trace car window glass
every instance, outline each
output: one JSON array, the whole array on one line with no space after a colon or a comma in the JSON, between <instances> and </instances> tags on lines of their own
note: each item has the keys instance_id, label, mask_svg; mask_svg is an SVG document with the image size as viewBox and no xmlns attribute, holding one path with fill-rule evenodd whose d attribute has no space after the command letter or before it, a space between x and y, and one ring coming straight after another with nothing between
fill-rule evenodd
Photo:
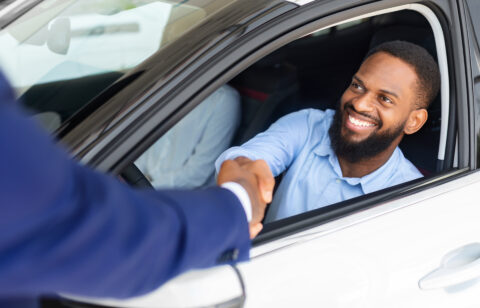
<instances>
[{"instance_id":1,"label":"car window glass","mask_svg":"<svg viewBox=\"0 0 480 308\"><path fill-rule=\"evenodd\" d=\"M478 61L479 61L477 52L471 52L471 56L472 68L474 76L474 96L476 96L475 103L475 123L477 135L476 139L477 149L476 147L477 161L477 169L480 165L480 112L478 96L480 93L480 81L477 75L478 73ZM473 27L473 35L470 42L472 50L478 50L480 42L480 2L468 0L467 4L469 15L469 19Z\"/></svg>"},{"instance_id":2,"label":"car window glass","mask_svg":"<svg viewBox=\"0 0 480 308\"><path fill-rule=\"evenodd\" d=\"M239 125L241 113L240 106L240 98L238 91L228 85L224 85L209 96L166 133L135 161L135 164L155 188L159 189L166 188L192 188L201 187L213 183L215 170L214 165L215 159L230 146Z\"/></svg>"},{"instance_id":3,"label":"car window glass","mask_svg":"<svg viewBox=\"0 0 480 308\"><path fill-rule=\"evenodd\" d=\"M173 41L220 8L222 4L217 1L179 1L127 0L118 1L70 0L66 1L51 0L42 2L5 28L0 33L0 65L17 93L26 106L36 112L56 112L63 122L95 96L132 68L136 66L165 45Z\"/></svg>"}]
</instances>

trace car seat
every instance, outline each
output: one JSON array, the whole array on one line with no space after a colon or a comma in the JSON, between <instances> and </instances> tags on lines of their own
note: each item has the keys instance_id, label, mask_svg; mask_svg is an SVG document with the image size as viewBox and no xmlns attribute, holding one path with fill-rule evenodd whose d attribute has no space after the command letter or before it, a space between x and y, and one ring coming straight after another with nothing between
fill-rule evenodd
<instances>
[{"instance_id":1,"label":"car seat","mask_svg":"<svg viewBox=\"0 0 480 308\"><path fill-rule=\"evenodd\" d=\"M270 124L276 120L275 116L275 112L278 107L283 102L290 99L298 90L297 76L295 67L284 62L277 63L270 58L258 62L254 65L232 80L231 85L236 88L241 95L242 111L242 118L238 132L234 140L234 144L241 144L247 141L253 137L258 133L267 129Z\"/></svg>"},{"instance_id":2,"label":"car seat","mask_svg":"<svg viewBox=\"0 0 480 308\"><path fill-rule=\"evenodd\" d=\"M400 146L404 154L417 168L423 175L428 175L437 171L437 158L439 145L441 113L441 101L439 95L431 104L428 109L429 116L427 121L420 131L414 134L404 136ZM380 29L372 36L370 48L376 47L380 44L388 41L399 40L407 41L418 45L426 49L432 55L435 60L437 59L434 37L432 32L429 26L416 24L412 25L393 25Z\"/></svg>"}]
</instances>

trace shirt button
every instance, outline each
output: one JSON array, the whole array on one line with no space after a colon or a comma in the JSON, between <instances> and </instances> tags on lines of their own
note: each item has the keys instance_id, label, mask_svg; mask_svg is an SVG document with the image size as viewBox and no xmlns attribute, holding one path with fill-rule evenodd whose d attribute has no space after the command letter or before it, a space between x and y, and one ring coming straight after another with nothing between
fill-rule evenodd
<instances>
[{"instance_id":1,"label":"shirt button","mask_svg":"<svg viewBox=\"0 0 480 308\"><path fill-rule=\"evenodd\" d=\"M341 183L341 179L336 179L336 183L340 184Z\"/></svg>"}]
</instances>

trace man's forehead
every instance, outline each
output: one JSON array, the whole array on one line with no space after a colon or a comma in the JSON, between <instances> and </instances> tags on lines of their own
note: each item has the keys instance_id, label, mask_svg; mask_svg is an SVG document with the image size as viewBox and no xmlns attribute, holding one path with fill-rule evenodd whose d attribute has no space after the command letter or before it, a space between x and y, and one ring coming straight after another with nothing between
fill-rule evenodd
<instances>
[{"instance_id":1,"label":"man's forehead","mask_svg":"<svg viewBox=\"0 0 480 308\"><path fill-rule=\"evenodd\" d=\"M413 67L409 64L398 58L383 52L379 52L370 56L364 61L355 75L358 78L364 83L367 88L381 90L381 89L401 95L405 95L406 92L414 90L413 86L417 80L417 76Z\"/></svg>"}]
</instances>

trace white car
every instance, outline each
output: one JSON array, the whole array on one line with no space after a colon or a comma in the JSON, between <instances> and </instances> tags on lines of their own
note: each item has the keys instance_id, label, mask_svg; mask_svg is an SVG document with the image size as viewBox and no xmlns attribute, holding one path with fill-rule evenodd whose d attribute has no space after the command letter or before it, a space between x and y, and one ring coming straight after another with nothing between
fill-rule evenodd
<instances>
[{"instance_id":1,"label":"white car","mask_svg":"<svg viewBox=\"0 0 480 308\"><path fill-rule=\"evenodd\" d=\"M480 173L476 171L480 160L480 2L476 0L335 0L276 0L106 1L68 0L18 1L0 11L0 65L12 82L21 100L79 160L102 171L113 173L134 186L149 187L149 180L134 164L135 160L208 96L227 83L241 95L241 121L231 145L239 144L265 129L282 114L308 107L323 109L333 106L370 47L380 42L397 39L407 40L425 47L437 60L441 73L441 93L429 110L429 120L421 132L404 140L400 146L407 157L426 176L420 179L268 224L254 241L249 262L185 273L147 295L125 300L85 298L63 293L63 299L44 299L43 305L133 307L477 307L480 303L480 204L477 193L480 189ZM201 173L213 174L213 165ZM147 14L157 12L158 19Z\"/></svg>"}]
</instances>

